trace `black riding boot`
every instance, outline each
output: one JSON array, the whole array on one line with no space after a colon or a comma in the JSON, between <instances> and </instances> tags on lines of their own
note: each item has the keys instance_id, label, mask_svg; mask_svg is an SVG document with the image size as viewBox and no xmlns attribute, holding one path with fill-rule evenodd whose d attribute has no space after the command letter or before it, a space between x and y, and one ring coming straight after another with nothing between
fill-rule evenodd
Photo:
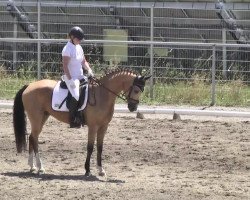
<instances>
[{"instance_id":1,"label":"black riding boot","mask_svg":"<svg viewBox=\"0 0 250 200\"><path fill-rule=\"evenodd\" d=\"M81 118L79 114L77 113L78 111L78 101L74 98L72 97L69 104L69 108L70 124L70 128L80 128L81 126Z\"/></svg>"}]
</instances>

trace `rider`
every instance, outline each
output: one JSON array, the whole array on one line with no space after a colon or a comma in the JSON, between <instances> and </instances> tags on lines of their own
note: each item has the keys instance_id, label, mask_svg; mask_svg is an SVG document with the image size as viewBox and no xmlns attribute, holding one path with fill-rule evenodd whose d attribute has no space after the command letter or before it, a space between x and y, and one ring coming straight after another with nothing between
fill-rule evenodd
<instances>
[{"instance_id":1,"label":"rider","mask_svg":"<svg viewBox=\"0 0 250 200\"><path fill-rule=\"evenodd\" d=\"M70 125L71 128L80 127L81 125L81 121L77 115L77 109L79 98L79 92L80 80L86 78L83 72L83 68L84 69L88 72L87 75L89 77L93 77L94 75L90 67L88 62L86 61L83 50L80 44L81 40L85 39L84 38L84 34L83 30L79 27L75 26L70 31L68 35L69 36L69 40L62 50L63 71L64 71L63 79L64 79L69 90L72 96L71 100L69 105Z\"/></svg>"}]
</instances>

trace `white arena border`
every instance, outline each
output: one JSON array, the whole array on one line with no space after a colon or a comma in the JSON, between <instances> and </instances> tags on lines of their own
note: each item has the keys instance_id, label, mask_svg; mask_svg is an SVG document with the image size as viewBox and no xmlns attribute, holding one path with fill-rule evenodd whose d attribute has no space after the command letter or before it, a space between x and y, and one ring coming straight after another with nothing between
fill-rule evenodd
<instances>
[{"instance_id":1,"label":"white arena border","mask_svg":"<svg viewBox=\"0 0 250 200\"><path fill-rule=\"evenodd\" d=\"M145 114L173 114L175 113L181 115L185 115L204 116L225 117L233 117L250 118L250 112L246 111L227 111L213 110L209 110L189 109L183 109L171 108L169 109L165 108L160 107L162 106L155 107L157 106L152 106L152 109L150 106L144 107L146 106L139 106L137 111L135 112L139 112ZM126 105L117 104L119 105L115 105L115 113L131 113L128 109ZM13 105L13 101L8 101L6 102L0 102L0 108L11 109L12 109Z\"/></svg>"}]
</instances>

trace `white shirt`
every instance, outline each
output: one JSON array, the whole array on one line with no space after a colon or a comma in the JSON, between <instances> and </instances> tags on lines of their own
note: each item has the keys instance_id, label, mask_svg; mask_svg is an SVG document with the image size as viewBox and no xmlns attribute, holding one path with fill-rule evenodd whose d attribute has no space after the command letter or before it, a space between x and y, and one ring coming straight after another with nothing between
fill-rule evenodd
<instances>
[{"instance_id":1,"label":"white shirt","mask_svg":"<svg viewBox=\"0 0 250 200\"><path fill-rule=\"evenodd\" d=\"M81 64L84 58L84 53L82 48L80 44L76 45L75 45L70 42L68 42L64 47L62 51L62 56L66 56L70 57L70 62L69 60L68 66L69 72L72 78L75 79L80 79L84 77L83 74L82 64Z\"/></svg>"}]
</instances>

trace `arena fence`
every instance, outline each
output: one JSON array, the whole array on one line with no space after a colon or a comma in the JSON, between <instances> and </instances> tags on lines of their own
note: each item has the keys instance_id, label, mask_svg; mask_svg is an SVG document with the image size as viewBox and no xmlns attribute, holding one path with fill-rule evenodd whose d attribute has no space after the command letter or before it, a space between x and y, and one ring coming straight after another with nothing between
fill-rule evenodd
<instances>
[{"instance_id":1,"label":"arena fence","mask_svg":"<svg viewBox=\"0 0 250 200\"><path fill-rule=\"evenodd\" d=\"M104 64L98 59L96 54L90 55L86 53L93 69L98 76L104 69L120 67L130 68L142 74L148 74L152 75L150 83L150 94L153 96L154 83L158 82L166 84L172 84L178 81L192 82L195 81L204 81L211 84L211 104L215 104L216 84L238 80L243 84L249 84L249 75L250 71L246 69L250 63L245 60L240 61L232 59L225 62L231 65L230 70L224 71L223 66L224 59L223 58L223 50L227 49L233 52L244 54L248 51L238 52L239 48L245 49L249 48L248 45L230 44L220 44L212 43L208 44L200 43L155 42L147 41L122 41L100 40L86 40L83 47L91 49L91 46L95 46L96 49L106 46L116 46L117 49L125 44L131 48L142 47L149 49L149 53L147 57L139 57L144 61L144 65L129 64L120 62L115 64L115 62ZM59 79L62 74L61 53L63 46L67 40L53 39L28 39L0 38L0 42L4 45L13 46L13 49L8 50L12 59L1 60L2 72L19 74L22 77L32 77L37 79L48 78ZM153 53L155 50L162 49L167 50L169 54L159 56ZM191 55L193 51L195 55L200 54L200 57L187 57ZM189 68L184 66L185 63L189 63ZM127 58L133 61L133 57ZM225 74L229 77L225 80ZM23 57L17 55L20 53ZM248 93L245 97L248 98Z\"/></svg>"},{"instance_id":2,"label":"arena fence","mask_svg":"<svg viewBox=\"0 0 250 200\"><path fill-rule=\"evenodd\" d=\"M236 92L243 86L248 86L243 95L244 101L249 101L250 94L249 87L250 80L249 55L249 46L238 42L232 35L232 31L227 28L216 15L217 11L213 3L205 4L182 4L152 4L129 3L113 4L89 2L85 3L74 1L62 1L58 2L44 1L29 2L15 1L8 5L9 1L1 1L0 6L0 63L1 79L6 79L5 83L23 80L50 78L58 80L62 74L61 51L66 41L67 32L72 26L77 25L83 27L86 32L87 40L82 44L86 57L97 75L103 74L103 71L118 67L130 68L142 74L148 74L152 75L149 85L150 97L154 99L155 85L162 87L180 82L187 84L195 84L198 80L212 86L209 97L212 105L216 100L216 94L222 90L230 92L229 87L234 87ZM236 22L246 25L244 20ZM1 87L0 92L4 91L6 87ZM8 79L10 75L16 79Z\"/></svg>"}]
</instances>

